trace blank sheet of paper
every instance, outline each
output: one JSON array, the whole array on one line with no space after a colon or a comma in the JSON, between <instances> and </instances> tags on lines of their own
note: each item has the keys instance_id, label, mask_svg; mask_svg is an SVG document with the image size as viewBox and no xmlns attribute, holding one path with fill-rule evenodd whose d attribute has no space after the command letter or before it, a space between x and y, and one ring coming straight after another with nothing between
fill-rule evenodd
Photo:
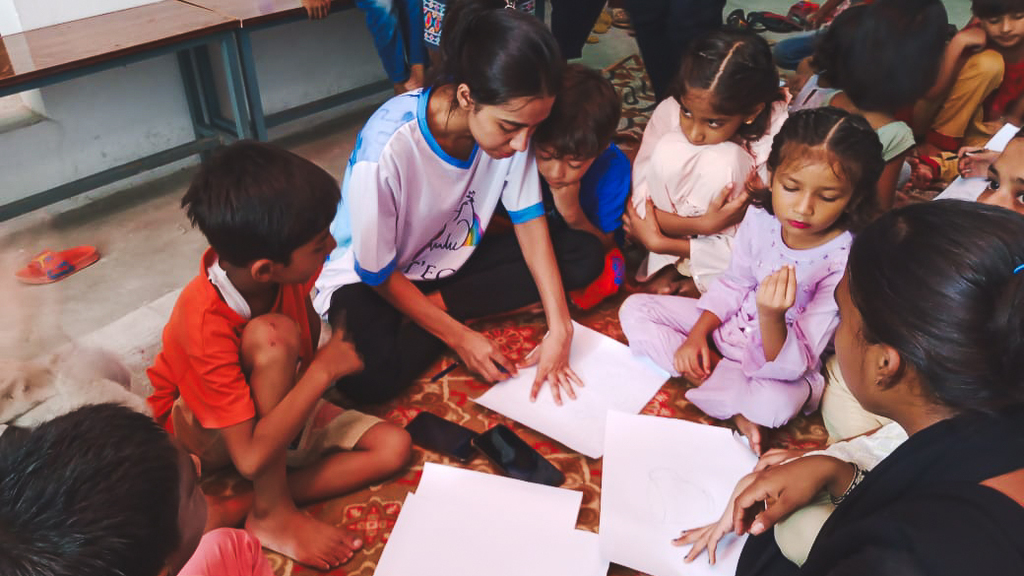
<instances>
[{"instance_id":1,"label":"blank sheet of paper","mask_svg":"<svg viewBox=\"0 0 1024 576\"><path fill-rule=\"evenodd\" d=\"M530 401L529 395L536 372L535 367L520 370L517 376L495 385L475 401L480 404L538 431L591 458L599 458L603 452L606 413L610 410L636 414L647 404L670 375L649 360L633 355L628 346L574 322L574 336L570 353L570 365L586 386L577 390L577 400L568 399L563 392L563 406L555 405L548 384L540 393L535 403Z\"/></svg>"},{"instance_id":2,"label":"blank sheet of paper","mask_svg":"<svg viewBox=\"0 0 1024 576\"><path fill-rule=\"evenodd\" d=\"M656 576L733 575L744 538L729 537L720 543L715 567L709 566L705 555L690 564L684 564L683 559L689 547L676 547L671 542L683 530L707 525L719 519L738 480L753 469L757 459L743 440L735 436L729 429L704 425L677 419L609 412L608 418L602 480L600 535L602 551L609 560Z\"/></svg>"},{"instance_id":3,"label":"blank sheet of paper","mask_svg":"<svg viewBox=\"0 0 1024 576\"><path fill-rule=\"evenodd\" d=\"M482 573L491 576L563 576L568 573L583 576L606 576L609 563L601 557L598 535L574 529L582 493L527 483L482 473L428 463L416 493L408 495L376 569L374 576L477 576Z\"/></svg>"}]
</instances>

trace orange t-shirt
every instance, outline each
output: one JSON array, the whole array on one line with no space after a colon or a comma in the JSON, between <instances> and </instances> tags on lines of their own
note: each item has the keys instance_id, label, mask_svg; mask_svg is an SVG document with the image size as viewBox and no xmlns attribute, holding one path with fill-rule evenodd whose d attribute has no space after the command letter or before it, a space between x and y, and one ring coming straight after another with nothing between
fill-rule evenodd
<instances>
[{"instance_id":1,"label":"orange t-shirt","mask_svg":"<svg viewBox=\"0 0 1024 576\"><path fill-rule=\"evenodd\" d=\"M210 429L221 429L254 418L256 414L249 386L242 371L240 357L241 335L248 320L238 314L227 305L207 277L207 270L217 257L211 248L203 255L201 273L184 288L176 303L162 336L163 349L147 372L154 389L153 393L147 400L157 421L173 433L169 417L174 402L181 397L203 427ZM309 287L297 284L280 285L278 296L271 312L286 315L297 322L301 332L301 368L305 369L314 352L307 310Z\"/></svg>"}]
</instances>

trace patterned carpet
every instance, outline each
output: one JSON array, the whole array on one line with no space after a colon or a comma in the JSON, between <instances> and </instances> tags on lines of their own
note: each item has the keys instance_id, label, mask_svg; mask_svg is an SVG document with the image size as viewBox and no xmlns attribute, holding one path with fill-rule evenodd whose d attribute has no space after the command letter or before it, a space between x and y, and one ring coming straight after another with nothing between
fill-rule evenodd
<instances>
[{"instance_id":1,"label":"patterned carpet","mask_svg":"<svg viewBox=\"0 0 1024 576\"><path fill-rule=\"evenodd\" d=\"M577 522L579 528L597 532L599 519L602 461L587 458L536 432L480 406L470 400L485 392L486 386L459 369L436 382L428 382L429 376L456 359L450 352L428 370L425 377L417 382L398 399L366 411L403 426L421 411L426 410L479 432L501 423L508 426L543 454L566 475L564 488L581 491L584 499ZM413 462L402 476L355 493L309 507L310 514L327 522L361 532L366 543L362 552L346 565L329 573L337 575L371 576L407 493L415 490L425 462L457 463L444 456L416 448ZM609 68L608 73L623 96L624 111L619 139L625 147L635 147L655 103L638 57L632 56ZM496 341L510 358L520 359L538 343L545 330L543 315L523 315L479 323L475 327ZM642 413L718 424L689 403L682 394L692 385L681 379L668 380ZM826 436L820 417L816 414L809 417L798 417L773 435L771 445L783 447L812 447L822 442ZM618 295L587 312L573 311L575 321L624 342L616 311L632 287L628 286ZM204 480L204 489L208 494L226 496L252 489L235 472L222 472ZM268 554L278 576L318 573L273 553ZM481 456L468 465L473 469L495 473L492 466ZM638 574L623 567L614 565L608 574L615 576Z\"/></svg>"}]
</instances>

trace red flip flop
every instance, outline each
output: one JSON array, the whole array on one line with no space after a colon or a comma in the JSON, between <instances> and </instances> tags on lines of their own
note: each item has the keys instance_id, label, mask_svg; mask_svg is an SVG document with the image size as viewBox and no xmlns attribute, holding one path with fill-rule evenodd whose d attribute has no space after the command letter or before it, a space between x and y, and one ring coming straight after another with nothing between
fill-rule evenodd
<instances>
[{"instance_id":1,"label":"red flip flop","mask_svg":"<svg viewBox=\"0 0 1024 576\"><path fill-rule=\"evenodd\" d=\"M20 281L27 284L45 284L58 281L96 262L99 258L99 254L94 246L79 246L58 252L48 251L42 252L36 256L24 267L15 273L16 278Z\"/></svg>"}]
</instances>

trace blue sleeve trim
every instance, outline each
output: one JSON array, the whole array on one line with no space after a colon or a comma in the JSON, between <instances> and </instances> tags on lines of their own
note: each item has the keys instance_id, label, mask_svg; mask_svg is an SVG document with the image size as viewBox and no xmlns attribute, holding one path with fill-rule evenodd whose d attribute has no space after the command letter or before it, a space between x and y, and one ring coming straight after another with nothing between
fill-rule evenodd
<instances>
[{"instance_id":1,"label":"blue sleeve trim","mask_svg":"<svg viewBox=\"0 0 1024 576\"><path fill-rule=\"evenodd\" d=\"M513 224L521 224L544 215L544 209L542 201L517 211L508 211L511 220Z\"/></svg>"},{"instance_id":2,"label":"blue sleeve trim","mask_svg":"<svg viewBox=\"0 0 1024 576\"><path fill-rule=\"evenodd\" d=\"M395 269L397 261L397 257L378 271L374 272L368 271L361 267L357 259L355 263L355 270L360 279L365 283L371 286L377 286L381 284L391 276Z\"/></svg>"}]
</instances>

